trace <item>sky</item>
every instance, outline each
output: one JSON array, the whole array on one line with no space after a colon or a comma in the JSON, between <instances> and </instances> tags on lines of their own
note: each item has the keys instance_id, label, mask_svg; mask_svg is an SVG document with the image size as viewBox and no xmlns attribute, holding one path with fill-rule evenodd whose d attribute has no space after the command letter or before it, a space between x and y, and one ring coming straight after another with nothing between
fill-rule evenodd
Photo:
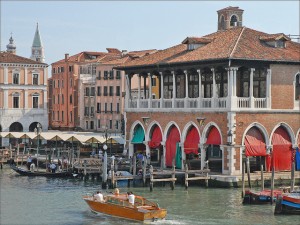
<instances>
[{"instance_id":1,"label":"sky","mask_svg":"<svg viewBox=\"0 0 300 225\"><path fill-rule=\"evenodd\" d=\"M37 24L38 23L41 36L45 51L46 63L50 65L55 62L64 58L65 53L73 55L83 51L106 51L106 48L116 48L130 51L150 49L164 49L179 44L188 36L203 36L217 31L217 10L230 6L237 6L244 10L243 19L243 26L267 33L282 33L299 35L299 1L169 1L41 1L26 1L0 0L1 12L0 42L2 51L6 51L6 46L12 33L17 49L17 55L30 58L31 48Z\"/></svg>"}]
</instances>

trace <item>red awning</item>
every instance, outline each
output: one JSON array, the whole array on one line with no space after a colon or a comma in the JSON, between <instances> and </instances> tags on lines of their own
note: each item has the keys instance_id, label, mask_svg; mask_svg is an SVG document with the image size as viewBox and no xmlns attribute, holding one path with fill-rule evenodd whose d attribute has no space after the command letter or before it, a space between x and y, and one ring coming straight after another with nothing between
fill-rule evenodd
<instances>
[{"instance_id":1,"label":"red awning","mask_svg":"<svg viewBox=\"0 0 300 225\"><path fill-rule=\"evenodd\" d=\"M283 127L279 127L274 133L272 139L273 150L272 152L274 167L275 171L290 170L291 170L292 152L292 146L290 138L287 132ZM270 165L267 165L267 169L269 167L270 169ZM267 161L267 163L271 163L269 162Z\"/></svg>"},{"instance_id":2,"label":"red awning","mask_svg":"<svg viewBox=\"0 0 300 225\"><path fill-rule=\"evenodd\" d=\"M207 138L206 144L219 145L221 144L221 137L219 132L216 127L212 127Z\"/></svg>"},{"instance_id":3,"label":"red awning","mask_svg":"<svg viewBox=\"0 0 300 225\"><path fill-rule=\"evenodd\" d=\"M152 148L158 148L161 144L162 138L162 134L159 127L157 126L155 126L154 130L153 130L151 139L148 143L149 147Z\"/></svg>"},{"instance_id":4,"label":"red awning","mask_svg":"<svg viewBox=\"0 0 300 225\"><path fill-rule=\"evenodd\" d=\"M192 128L188 133L186 137L186 139L184 143L184 151L186 154L195 153L193 154L198 154L198 146L200 138L199 134L196 128L197 127L192 127Z\"/></svg>"},{"instance_id":5,"label":"red awning","mask_svg":"<svg viewBox=\"0 0 300 225\"><path fill-rule=\"evenodd\" d=\"M179 142L180 142L180 135L178 130L177 127L173 126L170 131L166 142L166 166L172 166L172 161L176 154L176 143Z\"/></svg>"},{"instance_id":6,"label":"red awning","mask_svg":"<svg viewBox=\"0 0 300 225\"><path fill-rule=\"evenodd\" d=\"M245 139L245 144L246 150L245 155L248 156L266 156L266 146L263 135L261 133L256 127L252 127L247 133Z\"/></svg>"}]
</instances>

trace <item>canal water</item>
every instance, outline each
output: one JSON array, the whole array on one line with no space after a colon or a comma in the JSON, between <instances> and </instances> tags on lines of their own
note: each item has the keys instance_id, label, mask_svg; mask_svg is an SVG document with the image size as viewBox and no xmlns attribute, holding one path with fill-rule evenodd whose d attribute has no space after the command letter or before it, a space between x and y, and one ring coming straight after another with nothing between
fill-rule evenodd
<instances>
[{"instance_id":1,"label":"canal water","mask_svg":"<svg viewBox=\"0 0 300 225\"><path fill-rule=\"evenodd\" d=\"M121 224L142 224L139 222L130 221L99 214L95 214L91 212L86 204L80 197L87 193L92 193L99 190L100 182L94 181L85 181L77 179L58 179L39 177L23 177L18 175L8 168L4 168L0 173L0 225L100 225L110 224L114 225ZM274 206L269 205L255 206L242 206L241 189L235 189L207 188L194 186L186 190L181 186L176 186L173 192L168 185L164 186L154 187L154 191L150 192L148 187L144 188L140 187L129 188L136 194L141 195L149 199L159 203L160 206L168 210L167 218L163 221L153 222L148 222L151 224L173 224L192 225L196 224L211 225L224 225L228 224L233 225L266 225L270 224L293 225L300 225L300 216L274 216ZM120 191L126 191L130 189L124 187Z\"/></svg>"}]
</instances>

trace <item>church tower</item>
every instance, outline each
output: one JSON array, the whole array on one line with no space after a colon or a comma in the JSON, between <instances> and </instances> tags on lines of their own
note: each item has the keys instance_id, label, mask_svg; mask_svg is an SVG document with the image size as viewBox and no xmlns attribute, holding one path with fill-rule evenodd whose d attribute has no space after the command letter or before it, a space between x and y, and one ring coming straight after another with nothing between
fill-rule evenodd
<instances>
[{"instance_id":1,"label":"church tower","mask_svg":"<svg viewBox=\"0 0 300 225\"><path fill-rule=\"evenodd\" d=\"M5 47L7 47L7 52L14 54L16 54L16 45L14 43L14 39L12 37L12 33L11 36L9 40L9 44Z\"/></svg>"},{"instance_id":2,"label":"church tower","mask_svg":"<svg viewBox=\"0 0 300 225\"><path fill-rule=\"evenodd\" d=\"M235 27L241 27L242 25L242 20L243 12L244 10L238 8L240 7L234 7L230 6L228 7L217 11L218 15L218 31L223 30L229 29Z\"/></svg>"},{"instance_id":3,"label":"church tower","mask_svg":"<svg viewBox=\"0 0 300 225\"><path fill-rule=\"evenodd\" d=\"M32 46L31 55L30 59L40 62L45 62L44 50L39 31L38 22L37 25L36 30Z\"/></svg>"}]
</instances>

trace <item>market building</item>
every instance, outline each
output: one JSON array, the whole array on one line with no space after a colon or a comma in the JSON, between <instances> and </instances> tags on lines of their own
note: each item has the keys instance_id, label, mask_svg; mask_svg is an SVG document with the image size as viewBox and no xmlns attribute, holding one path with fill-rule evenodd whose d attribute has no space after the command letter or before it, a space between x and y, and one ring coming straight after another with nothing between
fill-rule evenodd
<instances>
[{"instance_id":1,"label":"market building","mask_svg":"<svg viewBox=\"0 0 300 225\"><path fill-rule=\"evenodd\" d=\"M177 45L137 59L116 68L125 71L126 81L125 109L126 117L126 138L130 157L139 152L145 153L151 161L160 163L164 167L171 167L174 160L177 168L182 169L187 159L200 156L201 169L208 166L212 172L231 175L237 175L242 173L242 159L247 156L250 160L251 170L259 170L261 163L268 172L273 165L277 171L290 170L293 157L300 143L300 44L291 40L289 36L283 33L269 34L243 26L243 10L236 7L228 7L218 11L218 30L214 33L199 37L188 37ZM131 82L134 78L139 80L137 98L132 98L132 87ZM152 95L152 83L154 77L159 88L159 93L155 99ZM144 91L141 87L141 79L148 79L148 90ZM141 98L142 92L146 94L145 98Z\"/></svg>"}]
</instances>

